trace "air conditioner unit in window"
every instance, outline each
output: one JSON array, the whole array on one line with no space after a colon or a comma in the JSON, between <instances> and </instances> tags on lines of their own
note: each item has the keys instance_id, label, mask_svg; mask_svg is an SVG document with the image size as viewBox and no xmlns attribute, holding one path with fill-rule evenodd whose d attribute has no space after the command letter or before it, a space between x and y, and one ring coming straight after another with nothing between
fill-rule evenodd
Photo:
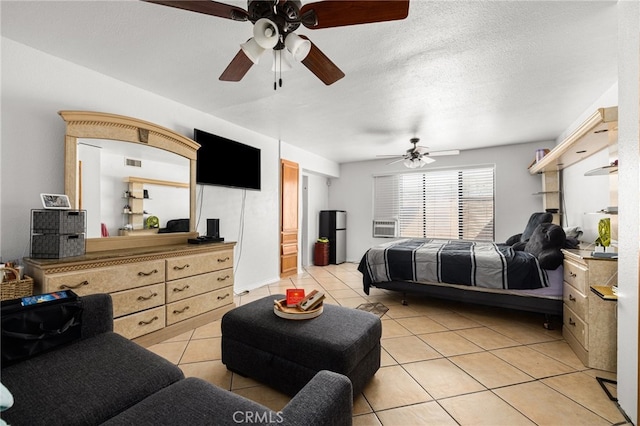
<instances>
[{"instance_id":1,"label":"air conditioner unit in window","mask_svg":"<svg viewBox=\"0 0 640 426\"><path fill-rule=\"evenodd\" d=\"M398 227L398 221L394 219L389 220L373 220L373 237L393 238L399 236L397 235Z\"/></svg>"}]
</instances>

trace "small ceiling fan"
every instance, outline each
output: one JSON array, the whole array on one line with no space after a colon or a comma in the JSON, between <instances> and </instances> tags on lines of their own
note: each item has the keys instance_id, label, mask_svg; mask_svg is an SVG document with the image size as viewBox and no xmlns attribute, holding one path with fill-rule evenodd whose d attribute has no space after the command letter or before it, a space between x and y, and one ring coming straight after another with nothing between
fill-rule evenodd
<instances>
[{"instance_id":1,"label":"small ceiling fan","mask_svg":"<svg viewBox=\"0 0 640 426\"><path fill-rule=\"evenodd\" d=\"M430 152L427 147L417 145L420 139L415 137L410 139L410 143L412 143L414 147L407 149L405 154L401 156L393 155L383 155L378 157L400 157L397 159L386 164L389 165L403 161L404 165L409 168L417 168L422 167L435 161L432 156L459 155L459 150L432 151Z\"/></svg>"},{"instance_id":2,"label":"small ceiling fan","mask_svg":"<svg viewBox=\"0 0 640 426\"><path fill-rule=\"evenodd\" d=\"M240 81L266 50L272 49L274 53L274 68L282 70L291 65L287 62L290 56L301 62L314 74L327 85L333 84L345 75L323 52L306 37L293 33L301 24L308 29L318 29L399 20L408 17L409 0L353 0L331 0L312 2L302 6L300 0L247 0L247 10L235 6L208 0L141 0L143 1L238 21L250 21L253 25L253 37L241 45L241 49L223 72L219 79L223 81Z\"/></svg>"}]
</instances>

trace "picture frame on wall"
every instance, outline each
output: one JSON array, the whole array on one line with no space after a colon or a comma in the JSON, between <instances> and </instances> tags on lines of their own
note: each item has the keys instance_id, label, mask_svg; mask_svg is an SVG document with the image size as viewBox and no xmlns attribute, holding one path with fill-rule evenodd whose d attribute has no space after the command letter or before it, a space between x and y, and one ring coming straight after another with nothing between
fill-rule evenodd
<instances>
[{"instance_id":1,"label":"picture frame on wall","mask_svg":"<svg viewBox=\"0 0 640 426\"><path fill-rule=\"evenodd\" d=\"M71 208L69 199L67 195L63 194L48 194L42 193L44 194L40 194L43 207L46 209L62 209L62 210Z\"/></svg>"}]
</instances>

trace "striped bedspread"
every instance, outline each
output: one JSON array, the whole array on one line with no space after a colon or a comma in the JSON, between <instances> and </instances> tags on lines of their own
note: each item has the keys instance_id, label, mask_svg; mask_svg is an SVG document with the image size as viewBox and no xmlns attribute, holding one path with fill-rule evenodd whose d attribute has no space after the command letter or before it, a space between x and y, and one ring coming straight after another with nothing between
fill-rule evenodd
<instances>
[{"instance_id":1,"label":"striped bedspread","mask_svg":"<svg viewBox=\"0 0 640 426\"><path fill-rule=\"evenodd\" d=\"M363 257L359 269L371 283L393 281L409 281L458 284L498 289L534 289L548 286L547 275L533 255L522 251L515 251L509 246L486 242L426 239L402 239L376 246L368 250Z\"/></svg>"}]
</instances>

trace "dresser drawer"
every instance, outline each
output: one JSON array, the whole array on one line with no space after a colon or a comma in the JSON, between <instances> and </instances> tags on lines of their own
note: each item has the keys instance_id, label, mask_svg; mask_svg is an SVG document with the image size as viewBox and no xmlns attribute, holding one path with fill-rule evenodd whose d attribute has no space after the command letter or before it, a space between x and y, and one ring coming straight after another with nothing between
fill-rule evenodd
<instances>
[{"instance_id":1,"label":"dresser drawer","mask_svg":"<svg viewBox=\"0 0 640 426\"><path fill-rule=\"evenodd\" d=\"M118 318L114 320L114 331L117 333L122 335L127 338L132 339L164 328L165 324L165 306L161 306L156 308L151 309Z\"/></svg>"},{"instance_id":2,"label":"dresser drawer","mask_svg":"<svg viewBox=\"0 0 640 426\"><path fill-rule=\"evenodd\" d=\"M570 332L577 341L588 351L589 346L588 337L588 325L574 312L565 304L563 307L563 330Z\"/></svg>"},{"instance_id":3,"label":"dresser drawer","mask_svg":"<svg viewBox=\"0 0 640 426\"><path fill-rule=\"evenodd\" d=\"M568 306L577 316L584 320L588 320L587 316L588 306L588 300L587 296L576 290L576 288L564 281L563 286L563 298L564 304Z\"/></svg>"},{"instance_id":4,"label":"dresser drawer","mask_svg":"<svg viewBox=\"0 0 640 426\"><path fill-rule=\"evenodd\" d=\"M167 282L166 289L166 299L168 303L184 299L193 296L222 288L227 287L233 284L233 269L224 269L226 270L217 271Z\"/></svg>"},{"instance_id":5,"label":"dresser drawer","mask_svg":"<svg viewBox=\"0 0 640 426\"><path fill-rule=\"evenodd\" d=\"M233 250L223 250L214 252L193 255L173 258L166 261L167 273L167 280L173 280L228 268L232 268L233 264Z\"/></svg>"},{"instance_id":6,"label":"dresser drawer","mask_svg":"<svg viewBox=\"0 0 640 426\"><path fill-rule=\"evenodd\" d=\"M565 259L563 266L564 274L564 281L570 284L583 294L587 295L587 288L588 290L587 281L588 283L587 276L588 272L587 267L570 261Z\"/></svg>"},{"instance_id":7,"label":"dresser drawer","mask_svg":"<svg viewBox=\"0 0 640 426\"><path fill-rule=\"evenodd\" d=\"M166 305L167 313L167 326L226 305L233 303L233 287L229 286L215 291L199 295Z\"/></svg>"},{"instance_id":8,"label":"dresser drawer","mask_svg":"<svg viewBox=\"0 0 640 426\"><path fill-rule=\"evenodd\" d=\"M152 285L114 293L111 294L113 302L114 318L163 305L165 304L165 287L164 283L160 283Z\"/></svg>"},{"instance_id":9,"label":"dresser drawer","mask_svg":"<svg viewBox=\"0 0 640 426\"><path fill-rule=\"evenodd\" d=\"M49 292L70 289L79 295L84 295L98 293L110 293L162 282L165 280L164 260L155 260L93 269L66 273L53 274L45 278L45 292Z\"/></svg>"}]
</instances>

